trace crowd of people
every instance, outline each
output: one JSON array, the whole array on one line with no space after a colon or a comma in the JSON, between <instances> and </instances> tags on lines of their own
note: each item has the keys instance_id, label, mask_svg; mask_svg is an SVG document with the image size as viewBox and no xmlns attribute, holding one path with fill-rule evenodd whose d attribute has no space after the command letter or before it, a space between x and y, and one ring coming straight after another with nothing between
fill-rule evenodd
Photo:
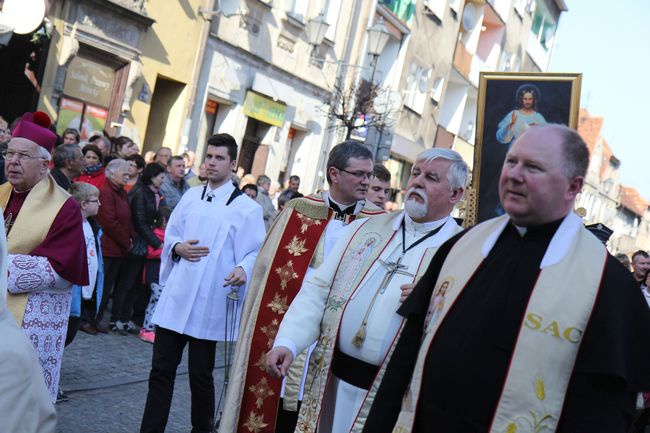
<instances>
[{"instance_id":1,"label":"crowd of people","mask_svg":"<svg viewBox=\"0 0 650 433\"><path fill-rule=\"evenodd\" d=\"M14 126L2 152L6 182L0 186L6 237L0 235L0 255L9 277L0 281L0 326L11 339L7 346L31 378L0 397L3 411L15 404L31 415L6 417L13 431L50 432L54 429L53 401L67 398L58 389L63 348L74 340L76 332L134 334L154 347L141 432L164 432L168 420L176 375L184 348L188 347L192 432L322 433L441 432L471 433L533 431L643 432L650 413L644 409L650 388L648 336L650 332L650 255L643 251L615 259L572 211L590 162L588 148L576 132L562 125L538 125L524 132L509 148L499 179L499 195L505 214L464 230L453 209L463 199L469 168L457 151L437 148L424 150L416 158L404 192L404 208L393 211L387 202L392 192L390 174L363 144L349 139L331 148L326 167L327 190L302 196L299 176L291 175L281 191L267 175L254 176L237 171L238 144L229 134L215 134L207 140L205 154L195 174L195 155L189 151L177 156L166 146L142 156L136 143L127 137L94 136L82 144L77 130L66 130L61 138L52 132L47 114L27 113ZM216 402L213 375L217 342L235 345L223 402Z\"/></svg>"}]
</instances>

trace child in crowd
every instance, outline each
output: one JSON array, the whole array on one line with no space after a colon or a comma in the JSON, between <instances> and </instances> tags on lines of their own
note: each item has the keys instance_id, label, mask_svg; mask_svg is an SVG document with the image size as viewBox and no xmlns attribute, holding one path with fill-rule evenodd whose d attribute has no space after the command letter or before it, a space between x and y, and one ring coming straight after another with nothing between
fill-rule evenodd
<instances>
[{"instance_id":1,"label":"child in crowd","mask_svg":"<svg viewBox=\"0 0 650 433\"><path fill-rule=\"evenodd\" d=\"M154 343L155 335L155 327L151 320L153 316L157 303L160 298L163 288L159 283L160 259L164 243L164 235L166 226L172 211L171 208L164 206L159 207L156 220L153 231L156 236L163 242L159 249L155 249L150 245L147 246L147 252L146 261L144 267L144 282L150 286L151 290L150 300L145 312L145 317L143 326L140 331L139 338L144 341L150 343Z\"/></svg>"},{"instance_id":2,"label":"child in crowd","mask_svg":"<svg viewBox=\"0 0 650 433\"><path fill-rule=\"evenodd\" d=\"M78 202L81 209L83 220L83 229L86 245L87 258L89 270L89 285L81 287L73 284L70 317L78 323L80 321L79 330L95 336L99 332L106 333L108 330L97 322L96 317L97 309L101 300L103 285L103 263L100 246L101 230L93 218L98 212L100 204L98 188L90 184L81 182L75 182L71 186L69 191L74 199Z\"/></svg>"}]
</instances>

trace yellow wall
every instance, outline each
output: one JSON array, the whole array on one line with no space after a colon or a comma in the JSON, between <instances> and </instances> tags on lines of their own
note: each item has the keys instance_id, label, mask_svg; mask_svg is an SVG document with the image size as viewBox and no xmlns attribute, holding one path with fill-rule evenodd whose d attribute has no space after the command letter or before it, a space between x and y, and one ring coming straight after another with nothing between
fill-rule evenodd
<instances>
[{"instance_id":1,"label":"yellow wall","mask_svg":"<svg viewBox=\"0 0 650 433\"><path fill-rule=\"evenodd\" d=\"M39 98L38 109L47 113L55 121L58 113L58 107L52 102L52 97L60 53L62 48L63 40L63 30L65 26L65 21L61 17L66 16L68 12L69 2L56 2L50 11L51 15L49 17L52 22L54 28L48 54L48 58L41 85L41 97Z\"/></svg>"},{"instance_id":2,"label":"yellow wall","mask_svg":"<svg viewBox=\"0 0 650 433\"><path fill-rule=\"evenodd\" d=\"M144 143L151 102L158 76L185 84L185 86L168 117L163 142L159 144L172 148L175 154L181 147L180 143L183 121L186 114L195 75L195 68L201 67L197 63L199 54L203 49L200 43L205 21L198 13L199 6L206 8L207 0L183 0L179 1L159 0L151 0L145 3L147 14L156 21L148 31L141 46L142 51L143 77L139 79L134 88L134 97L131 112L125 120L125 124L137 128L140 147ZM145 81L150 88L150 97L147 104L136 99Z\"/></svg>"}]
</instances>

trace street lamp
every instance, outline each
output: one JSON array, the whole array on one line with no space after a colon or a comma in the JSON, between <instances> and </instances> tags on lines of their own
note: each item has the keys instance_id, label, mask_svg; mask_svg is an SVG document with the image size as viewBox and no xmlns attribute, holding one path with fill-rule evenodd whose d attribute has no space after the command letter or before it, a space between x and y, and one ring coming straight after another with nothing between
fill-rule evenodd
<instances>
[{"instance_id":1,"label":"street lamp","mask_svg":"<svg viewBox=\"0 0 650 433\"><path fill-rule=\"evenodd\" d=\"M329 27L329 24L326 20L322 12L316 17L314 17L308 20L305 30L308 39L308 43L313 47L312 55L315 54L317 49L321 44Z\"/></svg>"},{"instance_id":2,"label":"street lamp","mask_svg":"<svg viewBox=\"0 0 650 433\"><path fill-rule=\"evenodd\" d=\"M379 17L381 18L371 27L367 30L368 34L367 51L372 57L372 69L370 81L372 84L374 81L374 75L375 75L378 58L384 49L391 34L384 24L383 17Z\"/></svg>"}]
</instances>

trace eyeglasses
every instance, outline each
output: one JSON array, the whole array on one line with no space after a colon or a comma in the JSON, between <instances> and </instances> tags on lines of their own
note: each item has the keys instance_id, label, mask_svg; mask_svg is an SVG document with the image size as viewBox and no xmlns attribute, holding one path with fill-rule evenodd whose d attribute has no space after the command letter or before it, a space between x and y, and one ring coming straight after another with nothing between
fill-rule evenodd
<instances>
[{"instance_id":1,"label":"eyeglasses","mask_svg":"<svg viewBox=\"0 0 650 433\"><path fill-rule=\"evenodd\" d=\"M10 150L3 150L1 153L3 157L7 160L12 160L15 156L21 162L31 159L45 159L41 156L32 156L28 154L22 152L18 152Z\"/></svg>"},{"instance_id":2,"label":"eyeglasses","mask_svg":"<svg viewBox=\"0 0 650 433\"><path fill-rule=\"evenodd\" d=\"M95 199L97 200L84 200L84 202L98 203L98 204L100 203L99 199Z\"/></svg>"},{"instance_id":3,"label":"eyeglasses","mask_svg":"<svg viewBox=\"0 0 650 433\"><path fill-rule=\"evenodd\" d=\"M360 171L356 172L352 172L341 168L338 168L338 170L345 172L349 174L358 179L362 179L365 178L370 179L374 173L370 172L364 172Z\"/></svg>"}]
</instances>

